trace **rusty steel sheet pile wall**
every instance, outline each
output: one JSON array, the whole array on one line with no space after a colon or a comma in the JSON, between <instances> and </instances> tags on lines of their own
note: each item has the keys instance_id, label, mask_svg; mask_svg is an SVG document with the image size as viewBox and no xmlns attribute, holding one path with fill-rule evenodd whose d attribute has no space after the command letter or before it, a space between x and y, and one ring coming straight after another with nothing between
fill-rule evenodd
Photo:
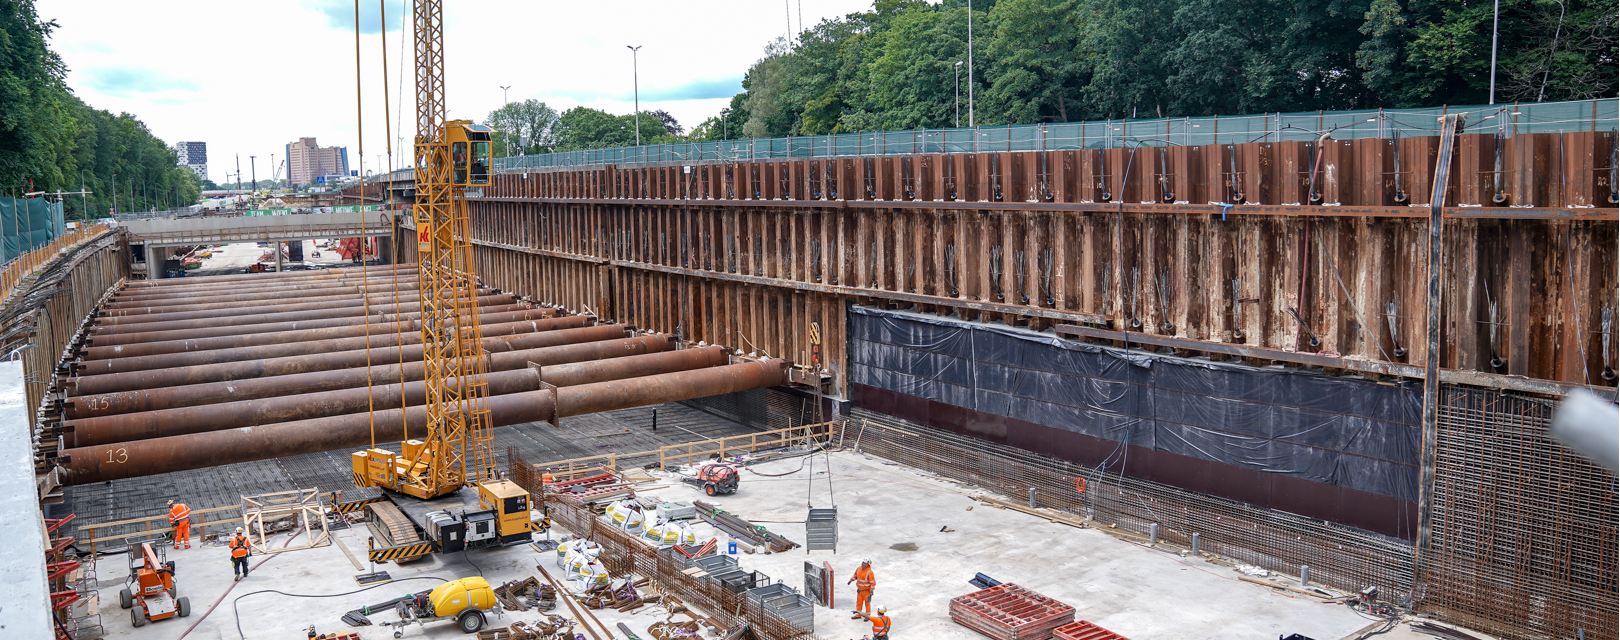
<instances>
[{"instance_id":1,"label":"rusty steel sheet pile wall","mask_svg":"<svg viewBox=\"0 0 1620 640\"><path fill-rule=\"evenodd\" d=\"M850 309L857 306L943 316L949 321L1008 325L1099 347L1153 349L1169 357L1210 356L1239 366L1300 368L1331 383L1334 375L1413 386L1427 376L1430 212L1440 205L1439 381L1448 397L1475 390L1554 397L1585 387L1613 400L1620 353L1613 316L1620 301L1616 131L1496 134L1459 134L1446 167L1436 167L1445 147L1436 136L1178 146L554 167L501 175L471 206L476 261L490 284L573 310L702 342L819 365L826 391L864 409L929 419L930 399L892 388L877 403L857 378ZM1166 524L1172 540L1198 531L1233 557L1283 571L1307 563L1347 590L1378 583L1447 617L1511 636L1570 635L1570 628L1543 624L1567 608L1614 596L1613 527L1560 532L1517 529L1487 534L1469 528L1456 495L1495 496L1480 485L1512 477L1512 471L1445 461L1461 443L1441 424L1438 452L1403 458L1403 469L1437 463L1430 510L1414 506L1410 487L1343 507L1348 511L1386 511L1386 538L1360 520L1300 516L1279 502L1270 510L1235 493L1116 475L1109 483L1133 483L1145 500L1060 498L1121 525ZM1047 463L1030 457L968 480L1060 495L1073 476L1058 466L1031 476L1018 469ZM1492 454L1528 469L1570 458L1562 449L1500 437ZM1563 510L1614 508L1612 475L1605 491L1579 490L1559 505L1533 501L1537 523ZM1422 566L1411 539L1413 510L1433 517L1433 564ZM932 448L957 436L930 434L905 461L928 469L951 464ZM1542 570L1537 557L1520 557L1504 536L1523 548L1569 549L1578 559ZM1539 621L1511 620L1514 602L1535 593ZM1509 591L1478 586L1485 575L1503 581L1521 569L1530 575ZM1481 413L1494 430L1519 424L1515 413ZM1437 169L1443 169L1445 202L1431 203ZM1612 623L1586 626L1589 636L1614 638ZM1007 442L1027 452L1073 446Z\"/></svg>"},{"instance_id":2,"label":"rusty steel sheet pile wall","mask_svg":"<svg viewBox=\"0 0 1620 640\"><path fill-rule=\"evenodd\" d=\"M1373 374L1423 377L1427 215L1438 137L1383 139L1184 147L872 157L665 166L593 167L500 176L471 207L479 270L493 285L637 326L809 362L808 322L819 322L835 390L845 394L842 307L851 302L872 302L1063 331L1128 331L1193 351L1232 346L1253 350L1255 361L1289 361ZM1610 163L1616 148L1612 131L1554 134L1462 134L1452 163L1444 221L1443 367L1487 386L1527 379L1612 388L1620 340L1604 341L1603 312L1616 306L1616 213Z\"/></svg>"},{"instance_id":3,"label":"rusty steel sheet pile wall","mask_svg":"<svg viewBox=\"0 0 1620 640\"><path fill-rule=\"evenodd\" d=\"M60 418L60 408L49 402L50 385L59 363L106 292L129 275L126 244L122 235L114 230L68 248L17 283L15 292L0 309L0 351L16 354L23 364L26 411L34 412L35 425ZM44 474L40 485L42 498L59 497L58 481L45 461L55 442L36 428L35 439L36 472Z\"/></svg>"}]
</instances>

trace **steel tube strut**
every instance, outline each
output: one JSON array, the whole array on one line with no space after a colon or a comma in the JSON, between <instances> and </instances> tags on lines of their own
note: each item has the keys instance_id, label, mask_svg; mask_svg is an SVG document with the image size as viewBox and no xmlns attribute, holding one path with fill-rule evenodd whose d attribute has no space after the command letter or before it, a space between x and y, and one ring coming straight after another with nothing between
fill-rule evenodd
<instances>
[{"instance_id":1,"label":"steel tube strut","mask_svg":"<svg viewBox=\"0 0 1620 640\"><path fill-rule=\"evenodd\" d=\"M338 286L290 292L282 291L256 291L244 293L239 290L233 294L220 294L178 297L150 297L131 300L110 300L102 305L102 309L112 316L114 311L129 309L163 309L170 308L185 309L205 304L242 303L261 303L265 301L280 302L292 297L302 301L317 302L368 294L419 291L415 282L402 282L397 285L387 282L350 286Z\"/></svg>"},{"instance_id":2,"label":"steel tube strut","mask_svg":"<svg viewBox=\"0 0 1620 640\"><path fill-rule=\"evenodd\" d=\"M225 282L256 282L306 279L311 280L333 279L357 276L365 272L385 272L391 269L415 272L419 267L413 263L399 265L382 265L363 267L350 267L330 269L263 273L259 274L232 274L228 275L187 277L182 280L171 279L151 280L137 280L126 283L126 289L161 289L208 285Z\"/></svg>"},{"instance_id":3,"label":"steel tube strut","mask_svg":"<svg viewBox=\"0 0 1620 640\"><path fill-rule=\"evenodd\" d=\"M107 346L96 346L83 349L80 355L81 359L88 361L227 349L354 337L376 336L395 333L420 332L421 324L414 318L402 318L369 324L237 335ZM540 310L523 310L513 312L480 314L480 322L486 325L528 321L551 320L556 328L568 328L587 325L586 316L572 316L564 318L552 318L553 314Z\"/></svg>"},{"instance_id":4,"label":"steel tube strut","mask_svg":"<svg viewBox=\"0 0 1620 640\"><path fill-rule=\"evenodd\" d=\"M119 345L141 344L207 338L318 329L369 324L374 322L389 323L416 320L422 315L419 311L398 313L374 313L370 316L358 315L350 317L263 323L253 324L173 330L105 334L93 334L85 339L84 343L98 348ZM557 308L534 308L519 304L506 305L487 305L480 308L481 316L529 310L536 314L532 318L548 318L557 316Z\"/></svg>"},{"instance_id":5,"label":"steel tube strut","mask_svg":"<svg viewBox=\"0 0 1620 640\"><path fill-rule=\"evenodd\" d=\"M400 384L376 384L371 388L354 388L243 401L83 419L66 422L66 441L77 447L188 434L362 412L398 408L402 399L406 407L425 404L425 382L419 380ZM725 347L707 347L548 367L525 367L489 373L485 378L491 396L538 390L542 380L558 388L725 365L730 361Z\"/></svg>"},{"instance_id":6,"label":"steel tube strut","mask_svg":"<svg viewBox=\"0 0 1620 640\"><path fill-rule=\"evenodd\" d=\"M415 272L381 272L364 278L358 275L327 280L254 283L222 283L190 288L166 288L122 289L111 298L116 301L128 301L142 299L159 299L209 296L221 292L239 293L243 292L294 291L305 291L327 288L361 286L368 284L393 283L396 279L402 284L418 282Z\"/></svg>"},{"instance_id":7,"label":"steel tube strut","mask_svg":"<svg viewBox=\"0 0 1620 640\"><path fill-rule=\"evenodd\" d=\"M410 433L423 434L427 411L422 407L379 411L374 414L360 413L195 434L64 449L57 460L64 472L64 485L77 485L222 465L366 446L403 440ZM513 425L579 415L577 411L622 409L787 384L789 361L774 359L623 380L494 396L487 400L493 425Z\"/></svg>"},{"instance_id":8,"label":"steel tube strut","mask_svg":"<svg viewBox=\"0 0 1620 640\"><path fill-rule=\"evenodd\" d=\"M96 318L89 334L99 340L108 335L219 327L253 325L267 323L342 318L364 317L367 309L359 304L351 307L325 308L306 310L267 310L251 314L224 317L216 313L185 314L193 317L174 319L156 319L152 316L135 316L124 318ZM496 294L477 298L481 307L520 304L515 295L509 294ZM400 312L420 312L420 295L400 296L397 306ZM372 313L394 312L396 305L394 299L373 306Z\"/></svg>"},{"instance_id":9,"label":"steel tube strut","mask_svg":"<svg viewBox=\"0 0 1620 640\"><path fill-rule=\"evenodd\" d=\"M422 343L423 338L419 328L413 323L412 327L404 327L404 332L394 334L393 325L385 325L389 332L363 336L230 348L129 357L73 363L74 371L82 375L100 375L241 361L362 349L374 349ZM588 316L567 317L481 325L480 330L484 336L501 336L580 327L595 319ZM228 340L223 338L207 340Z\"/></svg>"},{"instance_id":10,"label":"steel tube strut","mask_svg":"<svg viewBox=\"0 0 1620 640\"><path fill-rule=\"evenodd\" d=\"M381 305L394 302L396 296L401 302L410 299L420 299L420 292L410 291L396 294L392 292L319 298L312 302L303 302L290 305L277 305L273 304L253 305L229 302L157 307L134 307L114 309L103 309L100 313L101 318L118 318L130 316L177 316L193 312L214 312L230 310L234 313L216 313L216 315L240 315L262 313L268 308L281 306L285 311L326 308L336 306L350 306ZM479 296L495 293L495 289L479 289ZM184 319L177 317L165 319Z\"/></svg>"},{"instance_id":11,"label":"steel tube strut","mask_svg":"<svg viewBox=\"0 0 1620 640\"><path fill-rule=\"evenodd\" d=\"M374 365L368 370L364 367L197 384L77 396L64 403L63 416L69 420L248 400L294 394L304 394L365 386L369 380L374 385L421 380L424 376L422 361L418 359L405 362L403 372L397 362ZM546 367L547 377L572 375L553 366L579 362L596 367L595 361L669 351L676 346L671 336L641 336L538 348L492 354L488 358L490 372L522 368L532 363Z\"/></svg>"},{"instance_id":12,"label":"steel tube strut","mask_svg":"<svg viewBox=\"0 0 1620 640\"><path fill-rule=\"evenodd\" d=\"M74 377L64 382L70 396L77 396L276 376L361 367L367 366L367 351L363 349L345 351L143 371ZM493 353L629 337L627 329L621 325L600 325L596 326L506 336L486 337L480 345L488 352ZM419 343L403 347L374 348L370 350L371 364L405 361L409 362L422 360L422 347Z\"/></svg>"}]
</instances>

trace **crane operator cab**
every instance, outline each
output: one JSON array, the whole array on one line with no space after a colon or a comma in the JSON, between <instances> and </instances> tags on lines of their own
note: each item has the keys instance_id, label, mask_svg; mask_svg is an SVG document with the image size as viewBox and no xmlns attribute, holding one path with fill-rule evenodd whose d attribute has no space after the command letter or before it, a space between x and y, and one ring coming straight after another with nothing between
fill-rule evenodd
<instances>
[{"instance_id":1,"label":"crane operator cab","mask_svg":"<svg viewBox=\"0 0 1620 640\"><path fill-rule=\"evenodd\" d=\"M493 130L487 126L476 124L466 120L455 120L445 122L444 133L449 144L453 166L453 181L456 186L467 187L479 187L488 186L490 182L491 152L491 142Z\"/></svg>"}]
</instances>

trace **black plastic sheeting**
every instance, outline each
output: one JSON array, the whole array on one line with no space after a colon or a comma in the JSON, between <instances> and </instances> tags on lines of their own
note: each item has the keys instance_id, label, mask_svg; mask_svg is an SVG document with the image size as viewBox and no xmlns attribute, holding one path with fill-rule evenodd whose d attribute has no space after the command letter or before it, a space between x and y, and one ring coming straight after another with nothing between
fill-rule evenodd
<instances>
[{"instance_id":1,"label":"black plastic sheeting","mask_svg":"<svg viewBox=\"0 0 1620 640\"><path fill-rule=\"evenodd\" d=\"M1170 356L1076 342L1026 330L911 313L852 307L849 325L852 382L1131 445L1408 500L1417 501L1421 400L1421 382L1394 384Z\"/></svg>"}]
</instances>

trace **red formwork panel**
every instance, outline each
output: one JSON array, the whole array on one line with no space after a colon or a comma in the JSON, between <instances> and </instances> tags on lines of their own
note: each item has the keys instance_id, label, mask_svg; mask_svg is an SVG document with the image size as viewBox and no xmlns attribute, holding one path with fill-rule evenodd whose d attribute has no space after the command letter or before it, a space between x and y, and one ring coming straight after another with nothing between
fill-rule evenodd
<instances>
[{"instance_id":1,"label":"red formwork panel","mask_svg":"<svg viewBox=\"0 0 1620 640\"><path fill-rule=\"evenodd\" d=\"M1053 637L1054 630L1074 621L1074 607L1010 583L996 586L952 599L949 609L952 621L991 637L1001 640L1042 640Z\"/></svg>"},{"instance_id":2,"label":"red formwork panel","mask_svg":"<svg viewBox=\"0 0 1620 640\"><path fill-rule=\"evenodd\" d=\"M1087 621L1076 621L1069 624L1064 625L1054 630L1053 636L1054 640L1129 640L1123 636L1100 627Z\"/></svg>"}]
</instances>

